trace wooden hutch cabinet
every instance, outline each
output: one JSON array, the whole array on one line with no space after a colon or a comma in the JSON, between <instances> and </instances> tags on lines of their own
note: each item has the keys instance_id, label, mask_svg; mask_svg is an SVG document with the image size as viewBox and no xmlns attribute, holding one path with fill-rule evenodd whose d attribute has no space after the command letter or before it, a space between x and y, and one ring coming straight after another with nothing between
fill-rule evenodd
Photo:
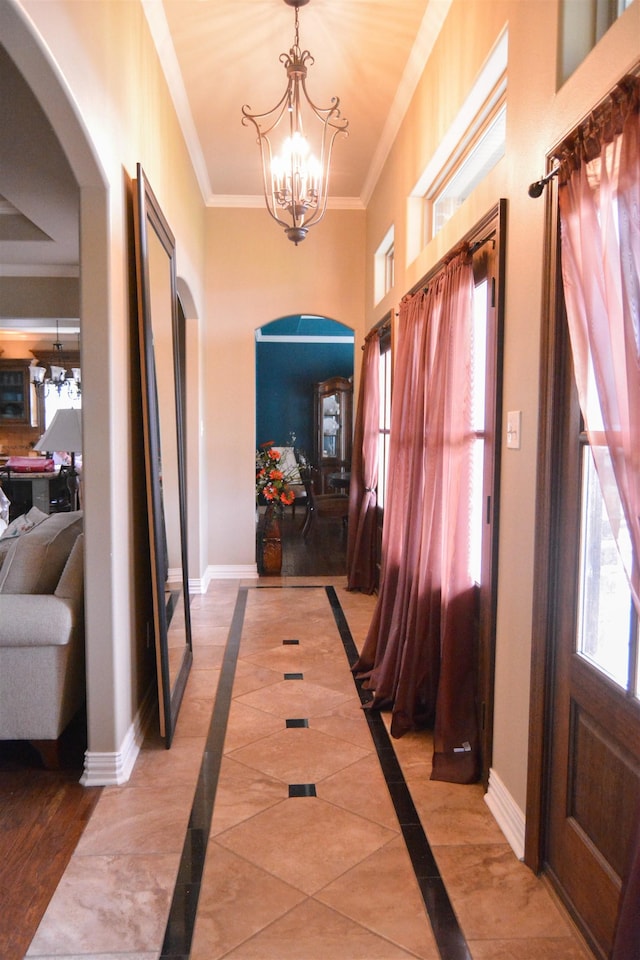
<instances>
[{"instance_id":1,"label":"wooden hutch cabinet","mask_svg":"<svg viewBox=\"0 0 640 960\"><path fill-rule=\"evenodd\" d=\"M351 380L341 377L334 377L316 384L314 409L315 413L315 443L314 460L318 473L317 484L319 493L325 493L331 490L328 478L331 473L349 473L351 464L352 434L353 385Z\"/></svg>"},{"instance_id":2,"label":"wooden hutch cabinet","mask_svg":"<svg viewBox=\"0 0 640 960\"><path fill-rule=\"evenodd\" d=\"M13 360L0 360L0 423L4 426L14 425L19 426L36 427L40 424L39 405L34 390L30 382L29 369L30 361L17 359Z\"/></svg>"}]
</instances>

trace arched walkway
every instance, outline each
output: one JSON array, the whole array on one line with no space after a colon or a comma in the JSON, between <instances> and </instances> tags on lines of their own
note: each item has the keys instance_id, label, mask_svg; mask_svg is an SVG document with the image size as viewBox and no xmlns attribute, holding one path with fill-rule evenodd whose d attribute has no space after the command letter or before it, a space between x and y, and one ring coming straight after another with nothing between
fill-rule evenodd
<instances>
[{"instance_id":1,"label":"arched walkway","mask_svg":"<svg viewBox=\"0 0 640 960\"><path fill-rule=\"evenodd\" d=\"M66 155L80 190L80 313L82 329L81 345L84 393L83 400L83 457L85 473L85 572L87 679L88 753L105 748L103 744L116 742L113 733L113 707L115 682L111 670L105 671L102 666L112 638L111 621L113 588L111 570L105 562L103 545L112 541L113 504L105 492L109 485L111 427L109 413L110 378L108 340L109 319L108 204L107 180L63 76L50 54L19 6L7 1L0 6L0 36L3 46L22 74L45 114Z\"/></svg>"}]
</instances>

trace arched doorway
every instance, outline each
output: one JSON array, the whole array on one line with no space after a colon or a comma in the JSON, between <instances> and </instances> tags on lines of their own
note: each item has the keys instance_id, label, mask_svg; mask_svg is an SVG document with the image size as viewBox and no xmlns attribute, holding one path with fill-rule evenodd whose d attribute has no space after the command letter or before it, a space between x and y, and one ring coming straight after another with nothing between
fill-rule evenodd
<instances>
[{"instance_id":1,"label":"arched doorway","mask_svg":"<svg viewBox=\"0 0 640 960\"><path fill-rule=\"evenodd\" d=\"M109 493L111 435L115 427L109 417L110 369L104 358L109 356L108 233L108 202L107 183L81 118L55 63L18 6L6 3L0 7L0 34L4 50L19 71L65 155L79 192L79 206L74 215L81 225L77 273L83 277L79 293L79 315L82 319L81 364L86 389L83 396L83 459L86 471L96 480L86 486L83 504L85 515L85 594L91 594L91 604L86 604L87 699L88 753L100 747L101 732L113 728L115 681L104 662L105 652L113 642L112 599L114 590L112 570L104 562L103 544L112 541L113 507ZM14 108L11 135L15 136L24 119Z\"/></svg>"},{"instance_id":2,"label":"arched doorway","mask_svg":"<svg viewBox=\"0 0 640 960\"><path fill-rule=\"evenodd\" d=\"M271 440L279 448L294 448L296 455L317 470L317 493L322 492L322 451L319 447L318 422L319 384L337 380L352 385L354 370L354 330L342 323L319 315L297 314L279 318L256 329L256 447ZM301 503L283 518L283 573L294 576L343 573L346 560L346 542L345 529L326 529L327 541L316 536L304 538L302 534L306 506L304 494ZM347 430L352 431L352 420L350 416Z\"/></svg>"},{"instance_id":3,"label":"arched doorway","mask_svg":"<svg viewBox=\"0 0 640 960\"><path fill-rule=\"evenodd\" d=\"M271 439L277 445L286 445L292 433L296 438L296 446L312 459L314 447L314 385L334 377L352 378L354 371L354 331L342 323L326 317L298 314L277 319L262 326L256 332L256 445Z\"/></svg>"}]
</instances>

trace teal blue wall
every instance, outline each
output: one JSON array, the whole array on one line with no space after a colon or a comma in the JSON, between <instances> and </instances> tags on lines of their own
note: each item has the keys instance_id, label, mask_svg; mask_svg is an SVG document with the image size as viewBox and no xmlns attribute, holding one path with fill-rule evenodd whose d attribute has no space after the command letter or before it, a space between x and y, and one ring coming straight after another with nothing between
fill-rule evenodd
<instances>
[{"instance_id":1,"label":"teal blue wall","mask_svg":"<svg viewBox=\"0 0 640 960\"><path fill-rule=\"evenodd\" d=\"M315 383L335 376L348 377L353 376L354 358L353 332L343 325L326 318L311 318L295 316L272 322L262 328L262 335L299 336L301 340L284 342L256 341L256 445L273 440L276 446L289 445L289 437L292 432L296 434L296 446L311 458L313 454L313 433L314 421L313 396ZM341 336L345 343L307 342L301 338L311 336Z\"/></svg>"}]
</instances>

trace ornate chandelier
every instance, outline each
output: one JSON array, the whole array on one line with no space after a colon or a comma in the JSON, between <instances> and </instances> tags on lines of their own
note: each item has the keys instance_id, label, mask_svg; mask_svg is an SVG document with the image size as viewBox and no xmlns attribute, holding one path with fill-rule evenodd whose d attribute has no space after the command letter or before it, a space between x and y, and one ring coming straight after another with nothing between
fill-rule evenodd
<instances>
[{"instance_id":1,"label":"ornate chandelier","mask_svg":"<svg viewBox=\"0 0 640 960\"><path fill-rule=\"evenodd\" d=\"M52 388L56 389L59 396L65 388L71 399L77 399L81 394L81 368L72 367L72 376L67 378L67 370L64 365L65 361L62 342L59 337L58 321L56 318L56 339L53 343L55 358L59 363L49 363L50 376L46 377L46 367L39 365L37 360L32 360L29 369L30 381L37 391L44 390L45 395L49 394Z\"/></svg>"},{"instance_id":2,"label":"ornate chandelier","mask_svg":"<svg viewBox=\"0 0 640 960\"><path fill-rule=\"evenodd\" d=\"M306 87L307 65L315 62L308 50L301 51L299 44L299 7L305 5L309 0L283 0L286 4L295 8L295 39L289 53L282 53L279 58L286 70L288 80L284 95L272 109L264 113L252 114L248 105L242 106L243 126L250 122L255 126L260 153L265 201L269 214L284 227L287 237L297 245L304 239L310 227L320 222L326 213L330 167L333 144L339 132L347 135L348 121L340 117L339 98L332 98L330 107L318 108L309 97ZM322 130L316 136L314 153L305 133L303 111L318 132L315 120L319 121ZM281 130L288 130L279 154L275 154L269 137L284 120Z\"/></svg>"}]
</instances>

